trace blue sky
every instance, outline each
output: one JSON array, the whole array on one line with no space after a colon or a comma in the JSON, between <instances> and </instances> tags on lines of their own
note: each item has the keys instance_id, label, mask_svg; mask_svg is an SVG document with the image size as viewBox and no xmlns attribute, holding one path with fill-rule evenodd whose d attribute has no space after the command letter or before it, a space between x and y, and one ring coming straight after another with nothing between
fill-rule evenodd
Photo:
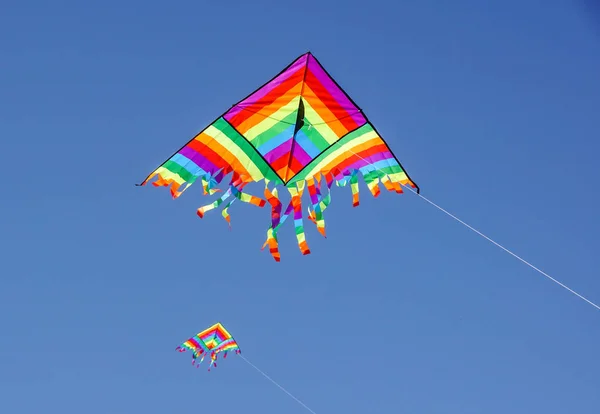
<instances>
[{"instance_id":1,"label":"blue sky","mask_svg":"<svg viewBox=\"0 0 600 414\"><path fill-rule=\"evenodd\" d=\"M237 337L245 356L318 413L415 413L474 414L596 412L600 405L599 312L411 194L384 194L375 201L362 184L360 207L352 209L350 189L335 189L327 217L327 240L308 222L306 228L312 256L300 256L290 222L280 234L282 262L276 264L262 246L270 211L242 204L231 207L232 231L216 211L199 220L195 208L210 201L195 186L174 202L165 190L133 186L210 121L307 50L311 51L366 112L425 195L588 297L600 302L597 153L600 149L600 8L591 1L355 1L158 2L154 1L44 2L40 0L5 3L0 21L0 160L5 170L0 208L0 411L34 413L107 413L207 411L223 413L304 413L304 409L240 359L229 358L212 371L191 368L189 356L173 350L181 341L219 320Z\"/></svg>"}]
</instances>

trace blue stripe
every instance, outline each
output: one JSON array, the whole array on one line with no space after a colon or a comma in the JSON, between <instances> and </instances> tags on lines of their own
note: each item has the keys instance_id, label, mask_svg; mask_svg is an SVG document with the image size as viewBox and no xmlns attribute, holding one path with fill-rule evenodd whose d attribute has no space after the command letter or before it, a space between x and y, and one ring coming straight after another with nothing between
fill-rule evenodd
<instances>
[{"instance_id":1,"label":"blue stripe","mask_svg":"<svg viewBox=\"0 0 600 414\"><path fill-rule=\"evenodd\" d=\"M197 177L207 173L193 161L181 154L177 153L170 159L179 165L191 174Z\"/></svg>"},{"instance_id":2,"label":"blue stripe","mask_svg":"<svg viewBox=\"0 0 600 414\"><path fill-rule=\"evenodd\" d=\"M280 133L274 137L257 148L258 150L263 156L272 150L291 138L293 134L294 129L294 125L291 125Z\"/></svg>"},{"instance_id":3,"label":"blue stripe","mask_svg":"<svg viewBox=\"0 0 600 414\"><path fill-rule=\"evenodd\" d=\"M312 159L318 156L321 152L301 129L296 136L296 141Z\"/></svg>"},{"instance_id":4,"label":"blue stripe","mask_svg":"<svg viewBox=\"0 0 600 414\"><path fill-rule=\"evenodd\" d=\"M376 163L369 164L359 169L363 174L375 170L379 170L384 168L393 166L397 166L398 164L395 159L393 157L386 159L375 162ZM368 161L367 157L364 159Z\"/></svg>"}]
</instances>

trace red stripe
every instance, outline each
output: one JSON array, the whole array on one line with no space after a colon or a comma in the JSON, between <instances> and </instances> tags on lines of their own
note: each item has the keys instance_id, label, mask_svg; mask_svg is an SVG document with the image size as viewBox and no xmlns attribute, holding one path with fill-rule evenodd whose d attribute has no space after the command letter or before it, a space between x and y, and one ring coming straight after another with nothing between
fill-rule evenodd
<instances>
[{"instance_id":1,"label":"red stripe","mask_svg":"<svg viewBox=\"0 0 600 414\"><path fill-rule=\"evenodd\" d=\"M289 152L287 152L275 160L270 163L272 167L278 174L284 181L285 179L285 174L282 175L280 170L285 169L287 166L289 156Z\"/></svg>"},{"instance_id":2,"label":"red stripe","mask_svg":"<svg viewBox=\"0 0 600 414\"><path fill-rule=\"evenodd\" d=\"M386 152L390 154L390 158L393 158L385 144L382 143L371 147L361 152L357 153L357 155L353 154L348 158L345 159L338 164L332 167L331 170L339 169L341 172L350 165L362 159L361 157L368 160L368 157L376 154Z\"/></svg>"},{"instance_id":3,"label":"red stripe","mask_svg":"<svg viewBox=\"0 0 600 414\"><path fill-rule=\"evenodd\" d=\"M287 171L285 180L287 181L293 177L296 174L304 167L298 159L294 157L292 157L292 159L290 163L289 168Z\"/></svg>"},{"instance_id":4,"label":"red stripe","mask_svg":"<svg viewBox=\"0 0 600 414\"><path fill-rule=\"evenodd\" d=\"M248 110L242 110L232 118L231 117L230 123L236 127L237 127L247 119L274 102L278 98L285 94L300 82L301 82L304 75L304 68L300 67L296 72L283 82L272 90L258 101L253 102L251 105L244 105L243 108Z\"/></svg>"},{"instance_id":5,"label":"red stripe","mask_svg":"<svg viewBox=\"0 0 600 414\"><path fill-rule=\"evenodd\" d=\"M201 347L199 343L198 343L196 339L192 338L191 337L188 341L192 343L194 346L198 348Z\"/></svg>"},{"instance_id":6,"label":"red stripe","mask_svg":"<svg viewBox=\"0 0 600 414\"><path fill-rule=\"evenodd\" d=\"M340 105L312 73L309 69L306 75L306 83L315 94L331 112L335 115L345 128L349 131L353 130L358 127L358 126L347 111Z\"/></svg>"},{"instance_id":7,"label":"red stripe","mask_svg":"<svg viewBox=\"0 0 600 414\"><path fill-rule=\"evenodd\" d=\"M233 167L217 153L209 147L203 143L197 140L193 140L187 145L192 149L200 154L219 168L223 168L223 174L225 175L232 171Z\"/></svg>"}]
</instances>

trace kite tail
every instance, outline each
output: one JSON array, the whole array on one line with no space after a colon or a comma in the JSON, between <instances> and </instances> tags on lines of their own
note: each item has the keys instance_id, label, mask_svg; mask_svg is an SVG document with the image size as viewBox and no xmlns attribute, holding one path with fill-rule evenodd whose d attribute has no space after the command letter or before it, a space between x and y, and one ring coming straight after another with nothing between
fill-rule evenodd
<instances>
[{"instance_id":1,"label":"kite tail","mask_svg":"<svg viewBox=\"0 0 600 414\"><path fill-rule=\"evenodd\" d=\"M366 184L374 198L377 198L380 194L380 189L379 184L380 174L375 170L363 174L363 178ZM383 176L383 174L380 175Z\"/></svg>"},{"instance_id":2,"label":"kite tail","mask_svg":"<svg viewBox=\"0 0 600 414\"><path fill-rule=\"evenodd\" d=\"M208 368L208 371L211 371L211 367L217 367L217 362L216 364L217 357L217 353L213 352L212 351L210 358L211 356L211 361Z\"/></svg>"},{"instance_id":3,"label":"kite tail","mask_svg":"<svg viewBox=\"0 0 600 414\"><path fill-rule=\"evenodd\" d=\"M201 207L197 209L197 215L201 218L203 218L205 213L217 207L223 203L225 201L232 195L232 191L231 186L223 195L212 203L209 204Z\"/></svg>"},{"instance_id":4,"label":"kite tail","mask_svg":"<svg viewBox=\"0 0 600 414\"><path fill-rule=\"evenodd\" d=\"M280 256L277 239L274 230L279 225L281 217L282 204L278 197L278 193L276 188L271 192L268 186L268 181L266 181L265 186L264 194L271 207L271 225L267 232L267 241L263 245L261 250L263 250L268 243L269 247L269 250L274 259L278 262L280 261Z\"/></svg>"},{"instance_id":5,"label":"kite tail","mask_svg":"<svg viewBox=\"0 0 600 414\"><path fill-rule=\"evenodd\" d=\"M231 230L231 223L230 216L228 212L228 210L231 205L236 199L234 198L223 208L222 213L223 218L227 221L229 227Z\"/></svg>"},{"instance_id":6,"label":"kite tail","mask_svg":"<svg viewBox=\"0 0 600 414\"><path fill-rule=\"evenodd\" d=\"M280 255L278 247L277 233L279 229L287 219L293 209L293 198L288 204L285 211L284 215L280 217L277 224L275 225L275 220L272 221L272 224L267 231L267 240L263 245L261 250L263 250L268 244L270 252L274 259L278 262L280 261Z\"/></svg>"},{"instance_id":7,"label":"kite tail","mask_svg":"<svg viewBox=\"0 0 600 414\"><path fill-rule=\"evenodd\" d=\"M355 170L352 175L350 180L351 188L353 199L353 207L357 207L359 204L359 197L358 176L358 170Z\"/></svg>"},{"instance_id":8,"label":"kite tail","mask_svg":"<svg viewBox=\"0 0 600 414\"><path fill-rule=\"evenodd\" d=\"M383 177L381 181L386 189L389 191L394 191L397 193L403 193L401 186L397 181L392 181L387 175Z\"/></svg>"},{"instance_id":9,"label":"kite tail","mask_svg":"<svg viewBox=\"0 0 600 414\"><path fill-rule=\"evenodd\" d=\"M287 187L292 197L282 217L281 215L281 205L275 189L271 192L266 186L265 191L265 196L272 207L271 219L271 225L267 231L267 239L263 245L262 249L269 245L270 253L276 261L280 262L280 253L278 247L277 233L293 209L295 229L299 248L303 255L311 253L306 241L303 224L301 202L303 191L307 186L313 208L308 207L308 219L314 223L321 234L326 238L325 225L323 213L331 202L331 188L334 182L339 187L344 187L350 184L352 195L353 208L360 205L358 177L360 173L374 198L379 196L381 191L379 187L380 179L387 190L402 193L401 184L407 184L413 187L417 187L400 174L389 174L373 167L367 166L359 169L346 170L342 173L339 169L335 169L324 174L326 185L325 196L321 192L321 179L320 174L295 183L295 186Z\"/></svg>"},{"instance_id":10,"label":"kite tail","mask_svg":"<svg viewBox=\"0 0 600 414\"><path fill-rule=\"evenodd\" d=\"M339 187L345 187L349 182L351 186L352 195L353 199L353 207L356 207L360 205L359 198L358 176L359 170L356 169L352 170L341 179L336 181L336 185Z\"/></svg>"},{"instance_id":11,"label":"kite tail","mask_svg":"<svg viewBox=\"0 0 600 414\"><path fill-rule=\"evenodd\" d=\"M201 352L201 358L199 362L196 366L196 368L199 368L203 361L206 355L205 353Z\"/></svg>"},{"instance_id":12,"label":"kite tail","mask_svg":"<svg viewBox=\"0 0 600 414\"><path fill-rule=\"evenodd\" d=\"M232 195L236 197L228 203L224 208L222 212L222 215L231 229L231 221L228 209L233 203L237 199L245 203L254 205L263 208L267 201L242 191L245 186L250 182L242 177L234 174L228 189L221 197L210 204L200 207L197 211L197 215L201 218L203 218L205 213L217 207L225 201ZM215 191L210 185L216 185L219 181L214 179L207 184L207 191L214 193Z\"/></svg>"},{"instance_id":13,"label":"kite tail","mask_svg":"<svg viewBox=\"0 0 600 414\"><path fill-rule=\"evenodd\" d=\"M177 174L165 169L162 171L158 172L158 170L146 179L141 185L147 184L152 178L157 177L157 179L151 183L155 187L165 187L169 188L172 198L175 199L179 197L183 192L186 189L195 181L197 177L192 177L189 181L185 181L181 180Z\"/></svg>"},{"instance_id":14,"label":"kite tail","mask_svg":"<svg viewBox=\"0 0 600 414\"><path fill-rule=\"evenodd\" d=\"M296 187L289 187L288 190L291 196L290 200L283 216L279 217L279 213L281 209L281 204L278 198L266 188L265 193L272 207L272 223L267 232L267 239L263 245L261 251L268 245L271 254L276 261L280 262L280 255L278 247L277 232L292 212L294 213L294 225L299 249L303 255L310 254L310 250L306 241L303 224L301 198L303 194L305 186L305 182L303 181L296 184Z\"/></svg>"},{"instance_id":15,"label":"kite tail","mask_svg":"<svg viewBox=\"0 0 600 414\"><path fill-rule=\"evenodd\" d=\"M230 186L231 193L236 197L226 205L222 211L222 214L231 229L231 223L230 216L228 210L231 205L237 199L243 202L257 206L263 208L267 201L260 198L241 191L245 185L245 183L238 186Z\"/></svg>"},{"instance_id":16,"label":"kite tail","mask_svg":"<svg viewBox=\"0 0 600 414\"><path fill-rule=\"evenodd\" d=\"M316 175L315 180L317 185L314 188L317 203L315 204L313 198L313 210L309 212L308 218L317 226L317 230L326 238L325 227L325 223L323 213L330 203L331 199L330 190L333 183L333 175L325 175L326 181L326 195L323 197L320 190L321 184L320 175ZM311 191L309 186L309 192Z\"/></svg>"},{"instance_id":17,"label":"kite tail","mask_svg":"<svg viewBox=\"0 0 600 414\"><path fill-rule=\"evenodd\" d=\"M168 187L173 198L177 198L200 177L204 194L213 194L221 190L216 187L222 177L222 169L216 171L214 176L210 173L199 167L195 166L190 169L191 161L185 162L181 164L169 160L157 169L139 185L144 186L155 177L158 178L151 184L156 187Z\"/></svg>"},{"instance_id":18,"label":"kite tail","mask_svg":"<svg viewBox=\"0 0 600 414\"><path fill-rule=\"evenodd\" d=\"M196 367L197 368L199 367L202 362L204 358L203 350L201 349L199 350L194 350L192 353L192 358L191 365ZM179 352L184 352L187 350L179 347L178 346ZM198 357L201 356L202 354L202 356L199 362L197 362Z\"/></svg>"},{"instance_id":19,"label":"kite tail","mask_svg":"<svg viewBox=\"0 0 600 414\"><path fill-rule=\"evenodd\" d=\"M292 204L294 212L294 222L296 235L299 249L304 256L310 254L310 250L306 241L303 224L302 210L301 199L304 192L305 186L305 180L297 183L297 188L289 188L290 193L292 196Z\"/></svg>"},{"instance_id":20,"label":"kite tail","mask_svg":"<svg viewBox=\"0 0 600 414\"><path fill-rule=\"evenodd\" d=\"M244 192L242 190L245 184L238 187L232 186L231 189L235 197L241 201L250 204L263 208L266 204L266 200L260 198Z\"/></svg>"},{"instance_id":21,"label":"kite tail","mask_svg":"<svg viewBox=\"0 0 600 414\"><path fill-rule=\"evenodd\" d=\"M307 180L307 184L312 204L312 210L308 206L308 219L316 224L318 232L326 238L325 228L325 224L323 218L322 212L321 205L320 180L317 175L317 177L312 177Z\"/></svg>"},{"instance_id":22,"label":"kite tail","mask_svg":"<svg viewBox=\"0 0 600 414\"><path fill-rule=\"evenodd\" d=\"M204 195L213 195L214 193L222 191L221 189L215 187L219 184L218 183L210 174L206 174L209 176L202 177L201 180Z\"/></svg>"},{"instance_id":23,"label":"kite tail","mask_svg":"<svg viewBox=\"0 0 600 414\"><path fill-rule=\"evenodd\" d=\"M272 192L268 187L268 181L265 186L264 194L267 201L271 206L271 227L275 228L279 223L281 215L282 205L281 201L279 200L278 193L277 189L275 187Z\"/></svg>"},{"instance_id":24,"label":"kite tail","mask_svg":"<svg viewBox=\"0 0 600 414\"><path fill-rule=\"evenodd\" d=\"M326 170L322 170L295 182L290 182L286 186L292 198L282 216L282 205L276 188L269 189L269 180L265 179L264 199L249 194L243 191L246 185L257 180L236 171L229 165L210 173L197 166L193 167L188 163L182 164L169 160L150 175L141 185L145 185L153 179L153 186L168 187L173 198L178 197L192 184L200 178L204 195L211 195L223 191L217 187L229 173L233 173L227 189L221 196L211 203L197 208L197 215L202 218L207 212L225 204L221 214L231 229L231 218L229 209L236 200L263 208L268 201L271 207L271 224L267 231L267 238L262 247L263 251L268 244L270 253L277 263L281 260L278 243L278 232L293 210L295 232L299 249L304 256L311 253L306 238L303 220L302 203L301 198L307 187L311 202L307 209L307 217L315 225L322 236L326 238L326 230L324 214L331 202L331 188L334 182L339 187L344 187L350 184L352 196L352 203L354 207L360 206L359 181L360 173L374 198L381 194L380 183L390 192L403 193L402 184L419 189L398 166L388 166L379 168L371 162L359 168L341 169L337 167ZM322 186L323 177L327 186ZM357 154L353 154L358 158L365 159Z\"/></svg>"}]
</instances>

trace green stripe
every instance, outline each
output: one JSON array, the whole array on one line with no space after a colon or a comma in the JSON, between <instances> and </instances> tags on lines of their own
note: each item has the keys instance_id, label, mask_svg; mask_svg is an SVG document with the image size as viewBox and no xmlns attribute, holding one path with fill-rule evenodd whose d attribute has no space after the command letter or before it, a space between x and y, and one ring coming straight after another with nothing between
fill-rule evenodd
<instances>
[{"instance_id":1,"label":"green stripe","mask_svg":"<svg viewBox=\"0 0 600 414\"><path fill-rule=\"evenodd\" d=\"M291 113L283 119L265 131L257 135L251 142L255 147L259 147L266 143L282 132L286 129L295 124L297 115L297 110Z\"/></svg>"},{"instance_id":2,"label":"green stripe","mask_svg":"<svg viewBox=\"0 0 600 414\"><path fill-rule=\"evenodd\" d=\"M251 161L261 173L263 177L278 184L283 184L283 181L279 178L254 147L223 118L220 118L211 125L232 141L230 145L236 145L240 150L246 154ZM177 175L190 184L192 184L198 177L194 175L183 166L169 159L161 166L164 168Z\"/></svg>"},{"instance_id":3,"label":"green stripe","mask_svg":"<svg viewBox=\"0 0 600 414\"><path fill-rule=\"evenodd\" d=\"M313 168L314 164L318 164L322 159L328 156L332 153L338 151L342 147L357 138L369 132L373 131L372 126L368 123L361 127L351 132L341 139L337 141L333 144L326 150L320 155L314 159L297 175L290 180L287 184L288 186L306 178L307 173Z\"/></svg>"},{"instance_id":4,"label":"green stripe","mask_svg":"<svg viewBox=\"0 0 600 414\"><path fill-rule=\"evenodd\" d=\"M386 167L380 168L379 171L381 171L387 174L394 174L398 173L403 172L403 169L399 166L401 165L397 164L396 160L392 158L393 159L389 159L389 161L394 163L393 165Z\"/></svg>"},{"instance_id":5,"label":"green stripe","mask_svg":"<svg viewBox=\"0 0 600 414\"><path fill-rule=\"evenodd\" d=\"M184 180L190 184L194 182L198 178L190 172L183 166L169 159L164 163L162 167L163 167L171 172L180 176Z\"/></svg>"},{"instance_id":6,"label":"green stripe","mask_svg":"<svg viewBox=\"0 0 600 414\"><path fill-rule=\"evenodd\" d=\"M310 125L302 128L304 133L315 146L321 151L325 149L330 145L321 134L318 130L319 126L314 126L310 127Z\"/></svg>"},{"instance_id":7,"label":"green stripe","mask_svg":"<svg viewBox=\"0 0 600 414\"><path fill-rule=\"evenodd\" d=\"M282 184L283 184L282 180L279 177L266 162L250 142L245 138L232 126L223 118L220 118L212 125L224 134L246 154L266 179Z\"/></svg>"}]
</instances>

